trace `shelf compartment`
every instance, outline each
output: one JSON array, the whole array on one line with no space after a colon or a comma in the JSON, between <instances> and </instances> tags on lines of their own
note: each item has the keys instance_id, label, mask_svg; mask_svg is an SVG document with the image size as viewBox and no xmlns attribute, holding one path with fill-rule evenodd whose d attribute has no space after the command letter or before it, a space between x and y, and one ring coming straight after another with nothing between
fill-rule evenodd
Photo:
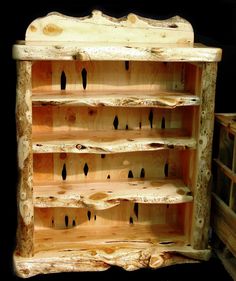
<instances>
[{"instance_id":1,"label":"shelf compartment","mask_svg":"<svg viewBox=\"0 0 236 281\"><path fill-rule=\"evenodd\" d=\"M31 258L23 258L15 254L14 258L14 262L20 276L28 277L43 272L54 273L62 270L77 271L102 271L107 269L113 265L119 266L130 271L146 267L156 268L173 264L198 262L198 260L208 260L210 256L210 249L198 250L193 249L187 240L185 236L174 227L160 226L161 225L137 226L133 225L124 227L117 226L96 228L92 227L79 227L72 229L57 230L48 228L35 230L35 255ZM26 272L25 268L29 269ZM70 266L68 270L68 263Z\"/></svg>"},{"instance_id":2,"label":"shelf compartment","mask_svg":"<svg viewBox=\"0 0 236 281\"><path fill-rule=\"evenodd\" d=\"M119 107L123 106L128 107L150 107L173 108L177 106L196 106L200 104L200 100L198 96L189 94L185 92L163 91L136 91L132 90L127 92L123 91L120 92L116 91L48 91L44 92L40 91L33 91L32 102L34 106L47 106L45 105L60 106L70 105L77 106L104 106Z\"/></svg>"},{"instance_id":3,"label":"shelf compartment","mask_svg":"<svg viewBox=\"0 0 236 281\"><path fill-rule=\"evenodd\" d=\"M35 183L34 186L34 205L37 207L87 207L97 209L105 209L113 207L120 204L121 201L130 201L138 203L150 203L171 204L191 202L193 199L192 195L188 187L186 187L182 181L178 179L154 179L150 180L136 179L128 179L130 180L111 181L109 180L101 182L83 182L73 183L61 182Z\"/></svg>"},{"instance_id":4,"label":"shelf compartment","mask_svg":"<svg viewBox=\"0 0 236 281\"><path fill-rule=\"evenodd\" d=\"M35 228L35 253L42 251L53 250L62 250L64 249L77 250L85 248L90 250L94 248L103 249L107 247L113 247L116 245L122 245L131 248L136 248L138 244L142 247L149 245L162 245L162 247L181 246L188 243L187 239L180 229L176 226L162 225L127 225L129 224L120 226L115 225L111 226L77 226L72 229Z\"/></svg>"},{"instance_id":5,"label":"shelf compartment","mask_svg":"<svg viewBox=\"0 0 236 281\"><path fill-rule=\"evenodd\" d=\"M64 132L56 131L48 133L33 133L33 153L46 153L50 152L57 153L63 152L78 153L89 153L102 154L142 151L151 151L163 149L196 149L196 140L188 135L183 129L159 129L155 130L108 130L92 131L92 130L72 132Z\"/></svg>"}]
</instances>

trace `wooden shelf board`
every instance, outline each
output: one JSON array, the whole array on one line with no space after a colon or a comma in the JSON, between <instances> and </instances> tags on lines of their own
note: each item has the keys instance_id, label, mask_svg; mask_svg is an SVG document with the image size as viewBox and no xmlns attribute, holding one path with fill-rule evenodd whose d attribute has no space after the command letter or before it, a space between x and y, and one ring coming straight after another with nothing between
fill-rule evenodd
<instances>
[{"instance_id":1,"label":"wooden shelf board","mask_svg":"<svg viewBox=\"0 0 236 281\"><path fill-rule=\"evenodd\" d=\"M75 153L88 153L103 154L124 152L143 151L151 151L163 149L185 149L187 148L196 149L196 140L188 136L188 135L183 129L152 129L148 130L105 130L91 131L93 130L68 132L62 131L57 131L46 133L33 133L33 153L45 153L49 152L54 153L66 152Z\"/></svg>"},{"instance_id":2,"label":"wooden shelf board","mask_svg":"<svg viewBox=\"0 0 236 281\"><path fill-rule=\"evenodd\" d=\"M33 91L32 100L33 105L38 106L52 105L61 106L65 105L84 106L114 106L137 107L150 107L173 108L177 106L195 106L200 104L200 100L198 96L189 94L189 93L169 91L153 91L149 92L141 91L114 91L59 91L49 91L45 92L37 91Z\"/></svg>"},{"instance_id":3,"label":"wooden shelf board","mask_svg":"<svg viewBox=\"0 0 236 281\"><path fill-rule=\"evenodd\" d=\"M221 60L222 54L222 50L219 48L211 47L207 47L201 44L195 44L192 46L181 44L148 44L148 42L144 44L140 43L130 44L132 43L118 43L120 42L106 44L106 43L97 42L95 47L94 43L66 42L26 42L22 41L17 44L13 45L13 49L12 54L14 59L21 60L78 60L82 61L95 60L99 61L104 60L109 61L113 60L158 61L174 62L178 61L183 62L216 62Z\"/></svg>"},{"instance_id":4,"label":"wooden shelf board","mask_svg":"<svg viewBox=\"0 0 236 281\"><path fill-rule=\"evenodd\" d=\"M122 201L127 200L139 203L150 203L171 204L191 202L193 198L190 191L180 179L155 179L151 180L135 179L128 179L130 180L111 181L109 180L101 182L89 182L67 183L67 181L42 183L39 182L34 184L34 205L37 207L88 207L98 209L106 209L118 205Z\"/></svg>"},{"instance_id":5,"label":"wooden shelf board","mask_svg":"<svg viewBox=\"0 0 236 281\"><path fill-rule=\"evenodd\" d=\"M112 265L120 266L129 271L147 267L156 268L175 264L197 262L200 260L208 260L210 257L210 249L196 250L189 245L185 235L175 227L159 225L128 225L126 226L114 226L106 227L100 226L100 228L92 226L86 227L80 226L70 229L61 229L59 230L47 228L35 229L35 253L33 257L29 258L24 258L15 254L14 259L15 267L18 274L23 277L28 277L42 272L79 271L96 271L105 270Z\"/></svg>"}]
</instances>

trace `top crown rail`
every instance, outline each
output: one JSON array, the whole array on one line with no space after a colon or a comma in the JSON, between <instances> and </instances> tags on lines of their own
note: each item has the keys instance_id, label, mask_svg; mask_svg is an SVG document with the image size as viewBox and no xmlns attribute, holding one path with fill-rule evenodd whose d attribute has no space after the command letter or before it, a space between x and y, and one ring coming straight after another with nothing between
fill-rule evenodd
<instances>
[{"instance_id":1,"label":"top crown rail","mask_svg":"<svg viewBox=\"0 0 236 281\"><path fill-rule=\"evenodd\" d=\"M41 41L48 42L52 41L63 42L90 42L94 43L98 42L111 43L128 43L132 42L145 44L146 43L151 43L155 44L160 43L176 43L192 45L194 40L194 36L193 29L190 23L181 17L177 16L164 20L157 20L141 17L131 13L127 17L115 18L105 15L100 11L94 10L91 16L77 18L64 15L56 12L50 13L44 17L35 19L28 27L26 33L25 41Z\"/></svg>"},{"instance_id":2,"label":"top crown rail","mask_svg":"<svg viewBox=\"0 0 236 281\"><path fill-rule=\"evenodd\" d=\"M194 34L193 29L190 23L181 17L177 16L164 20L157 20L145 18L131 13L126 17L119 18L115 18L105 15L100 11L94 10L90 16L84 17L69 17L56 12L50 13L44 17L35 19L28 27L26 32L25 41L19 41L13 47L13 58L19 60L78 60L82 61L97 60L119 61L130 60L140 61L191 62L213 62L220 61L222 53L221 49L213 47L207 47L201 44L194 43Z\"/></svg>"}]
</instances>

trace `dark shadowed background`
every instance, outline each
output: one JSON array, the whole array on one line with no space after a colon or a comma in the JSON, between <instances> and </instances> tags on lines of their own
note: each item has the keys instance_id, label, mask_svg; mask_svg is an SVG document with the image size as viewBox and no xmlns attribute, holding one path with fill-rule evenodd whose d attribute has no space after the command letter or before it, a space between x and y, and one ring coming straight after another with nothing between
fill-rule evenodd
<instances>
[{"instance_id":1,"label":"dark shadowed background","mask_svg":"<svg viewBox=\"0 0 236 281\"><path fill-rule=\"evenodd\" d=\"M173 16L178 15L190 21L195 31L195 42L200 42L209 45L223 48L223 60L219 64L216 93L216 112L236 112L236 103L232 101L236 93L234 83L236 79L236 0L201 0L185 1L156 0L96 1L83 0L31 1L7 1L1 8L1 38L0 42L1 90L1 132L2 147L0 171L1 179L0 228L0 272L6 279L17 280L12 268L12 253L14 249L16 226L16 183L17 179L16 166L15 116L15 85L16 81L15 68L15 62L11 58L11 46L17 39L24 39L24 34L27 27L35 18L44 16L49 12L56 11L71 16L85 16L90 14L93 9L100 9L106 14L117 17L122 17L132 12L142 16L157 19L163 19ZM90 280L91 278L99 280L109 280L113 278L134 280L140 277L145 279L162 281L181 280L204 280L212 278L224 281L231 280L218 260L213 257L209 262L192 265L179 265L156 270L141 270L133 272L127 272L117 268L113 268L105 272L97 273L79 273L57 274L33 277L32 280Z\"/></svg>"}]
</instances>

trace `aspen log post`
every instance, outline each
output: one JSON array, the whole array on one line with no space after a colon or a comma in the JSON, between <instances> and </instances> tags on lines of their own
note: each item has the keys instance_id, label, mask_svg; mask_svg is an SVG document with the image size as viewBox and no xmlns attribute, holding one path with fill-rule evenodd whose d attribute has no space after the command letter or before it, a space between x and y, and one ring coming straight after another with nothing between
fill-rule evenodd
<instances>
[{"instance_id":1,"label":"aspen log post","mask_svg":"<svg viewBox=\"0 0 236 281\"><path fill-rule=\"evenodd\" d=\"M200 88L202 101L201 99L199 122L199 141L197 151L196 179L196 183L194 195L193 217L192 226L192 247L195 249L206 249L208 245L208 234L210 218L210 204L211 192L210 187L211 169L212 146L214 123L214 114L215 94L215 90L217 67L217 63L203 63L201 84Z\"/></svg>"},{"instance_id":2,"label":"aspen log post","mask_svg":"<svg viewBox=\"0 0 236 281\"><path fill-rule=\"evenodd\" d=\"M34 222L33 194L32 179L32 142L31 138L32 130L32 115L31 92L31 67L32 63L27 61L17 61L17 77L16 100L16 120L17 136L18 150L17 154L18 158L18 189L17 187L18 217L17 240L16 254L25 257L31 257L33 254L33 244Z\"/></svg>"}]
</instances>

